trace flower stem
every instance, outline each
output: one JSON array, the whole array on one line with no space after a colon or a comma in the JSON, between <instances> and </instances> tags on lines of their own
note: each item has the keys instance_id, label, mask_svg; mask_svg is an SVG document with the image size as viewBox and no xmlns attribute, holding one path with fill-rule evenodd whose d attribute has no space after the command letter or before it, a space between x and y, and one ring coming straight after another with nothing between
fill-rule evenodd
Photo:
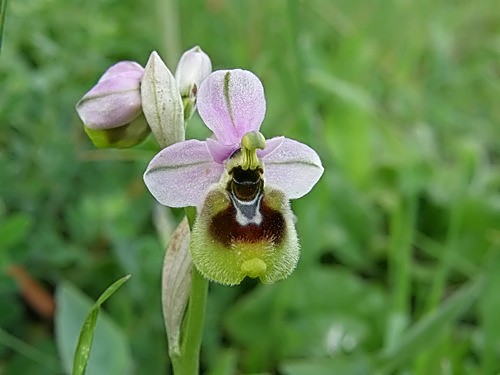
<instances>
[{"instance_id":1,"label":"flower stem","mask_svg":"<svg viewBox=\"0 0 500 375\"><path fill-rule=\"evenodd\" d=\"M199 375L200 350L203 333L205 310L208 288L208 281L193 267L192 272L191 291L187 313L181 350L181 355L178 364L178 371L176 375Z\"/></svg>"},{"instance_id":2,"label":"flower stem","mask_svg":"<svg viewBox=\"0 0 500 375\"><path fill-rule=\"evenodd\" d=\"M409 321L410 309L411 285L412 247L414 235L414 231L416 216L416 198L414 193L408 193L393 209L391 216L390 229L389 258L389 282L392 288L391 300L389 305L390 311L388 318L385 341L387 347L392 348L397 346L402 335L406 328Z\"/></svg>"},{"instance_id":3,"label":"flower stem","mask_svg":"<svg viewBox=\"0 0 500 375\"><path fill-rule=\"evenodd\" d=\"M158 24L160 32L159 33L161 40L159 51L162 56L164 56L167 66L175 67L181 52L181 44L180 35L181 31L180 24L180 17L178 5L178 0L159 0L157 3Z\"/></svg>"},{"instance_id":4,"label":"flower stem","mask_svg":"<svg viewBox=\"0 0 500 375\"><path fill-rule=\"evenodd\" d=\"M184 319L184 323L180 356L174 360L174 373L177 375L199 375L200 350L202 340L206 305L208 290L208 280L203 277L193 265L192 272L191 289L187 311ZM186 214L191 229L194 223L196 211L193 207L186 208Z\"/></svg>"},{"instance_id":5,"label":"flower stem","mask_svg":"<svg viewBox=\"0 0 500 375\"><path fill-rule=\"evenodd\" d=\"M5 20L5 16L7 8L7 0L0 0L0 53L1 51L3 37L3 33Z\"/></svg>"}]
</instances>

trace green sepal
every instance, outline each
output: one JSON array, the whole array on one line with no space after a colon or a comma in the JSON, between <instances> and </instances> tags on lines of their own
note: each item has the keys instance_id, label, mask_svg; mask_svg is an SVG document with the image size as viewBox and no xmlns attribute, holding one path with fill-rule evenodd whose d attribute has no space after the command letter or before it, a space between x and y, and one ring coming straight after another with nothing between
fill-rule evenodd
<instances>
[{"instance_id":1,"label":"green sepal","mask_svg":"<svg viewBox=\"0 0 500 375\"><path fill-rule=\"evenodd\" d=\"M134 146L143 142L150 132L150 129L142 113L137 118L130 123L116 128L106 129L92 129L84 125L84 130L93 143L98 148L129 148Z\"/></svg>"},{"instance_id":2,"label":"green sepal","mask_svg":"<svg viewBox=\"0 0 500 375\"><path fill-rule=\"evenodd\" d=\"M184 121L186 122L191 118L195 111L196 107L196 98L194 97L184 96L183 95L182 100L184 111Z\"/></svg>"}]
</instances>

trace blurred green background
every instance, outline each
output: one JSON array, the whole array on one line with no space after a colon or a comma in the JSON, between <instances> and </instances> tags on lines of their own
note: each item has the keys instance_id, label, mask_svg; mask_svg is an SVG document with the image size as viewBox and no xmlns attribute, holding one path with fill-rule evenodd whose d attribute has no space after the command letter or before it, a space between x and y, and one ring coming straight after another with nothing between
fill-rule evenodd
<instances>
[{"instance_id":1,"label":"blurred green background","mask_svg":"<svg viewBox=\"0 0 500 375\"><path fill-rule=\"evenodd\" d=\"M299 267L289 279L268 287L249 281L233 288L211 285L202 358L203 373L212 375L249 374L496 374L500 372L500 10L496 0L458 1L246 0L161 0L156 2L125 0L10 0L7 10L0 64L0 374L62 374L70 367L73 343L92 300L121 275L131 273L132 277L107 303L99 321L88 374L170 374L160 302L160 273L166 238L159 236L155 223L162 222L160 232L169 234L184 213L157 207L142 183L142 172L157 148L152 138L133 150L96 150L85 135L73 106L111 64L126 59L145 64L151 51L157 49L172 70L182 51L199 44L211 57L214 69L242 67L254 71L264 83L268 108L262 131L267 136L284 135L307 143L318 151L325 167L325 174L310 194L293 203L302 250ZM197 117L189 124L188 135L202 139L209 134Z\"/></svg>"}]
</instances>

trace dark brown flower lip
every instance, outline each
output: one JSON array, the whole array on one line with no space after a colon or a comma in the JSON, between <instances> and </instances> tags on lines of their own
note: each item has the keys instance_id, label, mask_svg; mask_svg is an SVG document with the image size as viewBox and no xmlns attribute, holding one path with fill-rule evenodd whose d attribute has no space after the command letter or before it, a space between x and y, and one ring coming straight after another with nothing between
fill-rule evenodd
<instances>
[{"instance_id":1,"label":"dark brown flower lip","mask_svg":"<svg viewBox=\"0 0 500 375\"><path fill-rule=\"evenodd\" d=\"M218 213L210 220L209 229L209 233L213 240L217 241L225 247L229 249L242 243L257 244L279 246L285 237L286 233L286 224L285 219L282 213L271 208L267 203L264 194L259 204L259 212L261 216L261 220L259 224L252 223L245 225L241 225L236 218L237 210L231 198L230 203L227 208Z\"/></svg>"}]
</instances>

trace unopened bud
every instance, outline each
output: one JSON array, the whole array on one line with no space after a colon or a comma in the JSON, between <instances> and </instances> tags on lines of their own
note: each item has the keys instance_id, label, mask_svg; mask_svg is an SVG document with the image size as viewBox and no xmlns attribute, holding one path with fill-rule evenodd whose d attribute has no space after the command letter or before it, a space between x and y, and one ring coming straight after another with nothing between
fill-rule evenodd
<instances>
[{"instance_id":1,"label":"unopened bud","mask_svg":"<svg viewBox=\"0 0 500 375\"><path fill-rule=\"evenodd\" d=\"M196 46L185 52L180 59L176 70L175 77L181 95L183 100L184 112L184 116L186 120L189 119L194 112L195 108L197 91L203 79L204 79L211 73L212 67L210 59L206 53L202 51L200 47Z\"/></svg>"},{"instance_id":2,"label":"unopened bud","mask_svg":"<svg viewBox=\"0 0 500 375\"><path fill-rule=\"evenodd\" d=\"M152 52L146 65L144 75L141 82L141 95L144 114L149 125L159 145L163 148L185 139L185 131L182 99L179 93L175 79L156 51Z\"/></svg>"},{"instance_id":3,"label":"unopened bud","mask_svg":"<svg viewBox=\"0 0 500 375\"><path fill-rule=\"evenodd\" d=\"M90 91L86 93L83 97L77 104L76 109L85 126L92 129L106 129L115 128L129 123L140 115L141 109L140 84L144 69L139 64L129 61L124 61L116 64L109 68Z\"/></svg>"},{"instance_id":4,"label":"unopened bud","mask_svg":"<svg viewBox=\"0 0 500 375\"><path fill-rule=\"evenodd\" d=\"M107 70L92 89L83 96L76 106L76 110L84 125L87 133L97 147L130 147L143 141L149 132L142 116L140 89L140 83L144 70L139 64L131 61L123 61L114 65Z\"/></svg>"}]
</instances>

